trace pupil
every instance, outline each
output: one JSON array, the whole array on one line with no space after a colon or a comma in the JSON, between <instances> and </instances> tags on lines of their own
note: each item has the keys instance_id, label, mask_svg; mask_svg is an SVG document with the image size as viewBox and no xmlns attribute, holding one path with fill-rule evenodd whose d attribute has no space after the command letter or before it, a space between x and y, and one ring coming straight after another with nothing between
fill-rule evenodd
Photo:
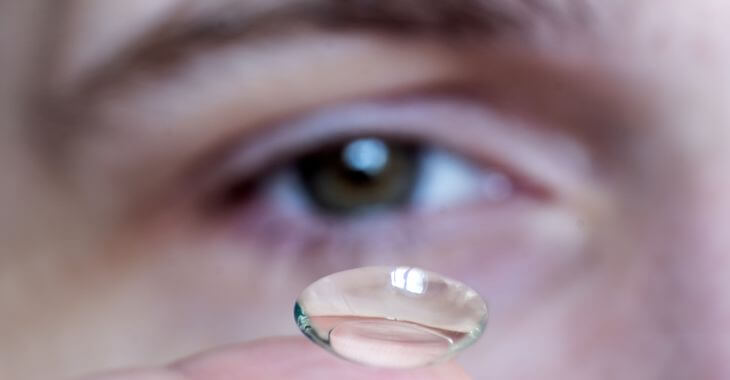
<instances>
[{"instance_id":1,"label":"pupil","mask_svg":"<svg viewBox=\"0 0 730 380\"><path fill-rule=\"evenodd\" d=\"M301 157L297 163L297 171L305 192L322 213L345 215L405 206L410 200L415 182L418 176L418 149L411 144L393 142L375 138L360 138L333 145Z\"/></svg>"}]
</instances>

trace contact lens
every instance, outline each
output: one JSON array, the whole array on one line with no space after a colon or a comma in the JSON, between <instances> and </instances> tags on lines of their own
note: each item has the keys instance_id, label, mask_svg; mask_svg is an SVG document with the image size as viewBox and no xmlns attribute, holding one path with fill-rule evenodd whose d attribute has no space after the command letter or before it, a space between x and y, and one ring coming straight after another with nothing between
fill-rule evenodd
<instances>
[{"instance_id":1,"label":"contact lens","mask_svg":"<svg viewBox=\"0 0 730 380\"><path fill-rule=\"evenodd\" d=\"M433 272L413 267L364 267L331 274L316 281L304 290L296 301L294 314L297 325L304 334L317 344L343 358L363 364L380 367L401 368L419 367L446 360L476 341L482 335L487 319L487 308L485 303L475 291L464 284Z\"/></svg>"}]
</instances>

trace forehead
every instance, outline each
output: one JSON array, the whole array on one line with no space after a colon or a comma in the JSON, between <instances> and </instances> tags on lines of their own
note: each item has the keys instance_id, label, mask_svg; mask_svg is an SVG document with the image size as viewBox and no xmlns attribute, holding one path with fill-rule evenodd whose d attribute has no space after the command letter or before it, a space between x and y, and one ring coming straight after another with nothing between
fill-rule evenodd
<instances>
[{"instance_id":1,"label":"forehead","mask_svg":"<svg viewBox=\"0 0 730 380\"><path fill-rule=\"evenodd\" d=\"M470 20L478 16L488 19L497 15L504 15L516 23L530 38L515 38L508 42L520 48L567 62L573 61L606 67L639 80L643 83L652 82L653 97L669 96L673 102L698 102L697 92L705 95L711 90L715 104L730 97L730 33L726 33L726 25L730 25L730 2L722 0L401 0L397 2L381 0L210 0L203 2L191 0L131 0L123 3L115 0L72 0L66 26L58 77L74 79L77 74L90 72L114 58L117 52L152 34L158 33L168 26L188 23L197 26L221 19L255 19L258 15L280 9L310 10L307 17L317 19L311 9L330 12L330 18L340 17L343 24L367 20L368 29L378 25L377 18L388 17L420 19L424 25L438 25L438 20L459 18ZM184 47L186 39L174 40L171 45ZM656 92L656 86L670 90ZM150 52L141 50L142 59ZM153 46L163 47L166 40Z\"/></svg>"}]
</instances>

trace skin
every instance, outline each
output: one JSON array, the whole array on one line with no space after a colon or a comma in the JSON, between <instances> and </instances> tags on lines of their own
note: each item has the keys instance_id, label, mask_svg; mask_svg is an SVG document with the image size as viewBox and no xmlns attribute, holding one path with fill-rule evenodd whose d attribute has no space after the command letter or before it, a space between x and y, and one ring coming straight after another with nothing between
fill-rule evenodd
<instances>
[{"instance_id":1,"label":"skin","mask_svg":"<svg viewBox=\"0 0 730 380\"><path fill-rule=\"evenodd\" d=\"M730 169L730 34L730 3L720 0L621 1L580 2L594 6L591 23L557 26L525 16L534 29L525 36L464 46L426 36L312 29L249 41L228 42L188 53L183 63L162 60L106 82L92 94L78 95L86 76L126 43L179 9L179 1L64 1L0 1L0 168L5 173L0 192L0 379L176 380L270 378L432 379L486 378L505 379L726 379L730 377L730 254ZM245 163L256 162L255 148L270 140L313 135L301 119L351 104L378 103L390 98L404 99L425 115L411 134L448 145L455 152L513 178L518 190L504 203L453 204L441 213L399 212L329 230L312 214L277 215L265 190L249 203L229 206L223 214L205 211L238 151ZM491 310L486 336L451 363L410 371L378 370L345 363L299 337L291 317L292 302L307 284L337 270L376 264L418 265L464 281L486 297ZM486 132L467 129L467 120L438 117L423 98L435 91L452 105L487 105ZM428 123L452 128L447 134L429 136ZM552 6L572 1L542 0Z\"/></svg>"},{"instance_id":2,"label":"skin","mask_svg":"<svg viewBox=\"0 0 730 380\"><path fill-rule=\"evenodd\" d=\"M384 379L402 380L413 379L466 379L470 377L459 367L453 363L427 368L406 371L370 369L348 363L337 359L319 349L315 349L310 343L300 339L288 338L270 338L219 349L178 361L160 369L148 369L120 370L101 375L93 375L84 379L101 380L122 380L126 379L153 380L176 380L246 378L281 379L295 377L317 379L315 378Z\"/></svg>"}]
</instances>

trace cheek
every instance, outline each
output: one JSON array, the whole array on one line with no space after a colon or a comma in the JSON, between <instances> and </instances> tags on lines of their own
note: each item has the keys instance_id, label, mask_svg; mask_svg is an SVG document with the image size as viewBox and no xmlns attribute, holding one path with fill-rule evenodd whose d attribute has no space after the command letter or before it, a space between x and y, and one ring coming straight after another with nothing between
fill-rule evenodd
<instances>
[{"instance_id":1,"label":"cheek","mask_svg":"<svg viewBox=\"0 0 730 380\"><path fill-rule=\"evenodd\" d=\"M529 201L500 206L478 205L436 214L403 216L391 220L371 221L349 226L320 226L310 217L300 221L294 216L278 219L262 209L257 212L246 211L235 227L220 233L210 241L226 242L227 248L211 252L232 271L238 270L247 275L238 277L257 286L271 281L276 285L305 286L310 282L328 274L355 267L375 265L401 265L422 267L466 282L486 298L492 307L508 314L528 309L547 294L573 280L593 259L586 251L586 231L579 222L581 218L566 208ZM299 289L286 288L278 293L296 296ZM273 302L287 303L290 299L283 300L275 294Z\"/></svg>"},{"instance_id":2,"label":"cheek","mask_svg":"<svg viewBox=\"0 0 730 380\"><path fill-rule=\"evenodd\" d=\"M521 278L513 279L521 293L503 287L504 292L486 293L491 313L485 336L473 350L467 350L462 359L471 373L483 373L495 378L515 378L519 379L546 378L581 379L594 377L599 373L612 373L618 377L661 378L656 373L666 366L671 348L662 332L655 313L663 307L656 305L647 285L651 281L646 274L653 272L649 262L640 259L641 253L627 248L629 242L612 221L603 220L590 223L595 232L586 237L580 245L557 247L557 240L543 239L535 242L544 248L535 255L528 255L510 274ZM531 366L523 366L527 360Z\"/></svg>"},{"instance_id":3,"label":"cheek","mask_svg":"<svg viewBox=\"0 0 730 380\"><path fill-rule=\"evenodd\" d=\"M121 243L115 251L127 256L124 273L115 277L112 303L124 304L125 314L117 315L101 310L95 312L99 320L106 320L107 329L128 339L146 342L142 347L133 347L135 352L124 354L137 357L139 362L149 362L148 357L170 360L220 345L248 340L258 337L299 334L293 319L294 300L311 281L308 268L305 272L283 256L269 255L244 245L203 235L199 230L181 228L174 231L156 232L134 237L134 245Z\"/></svg>"},{"instance_id":4,"label":"cheek","mask_svg":"<svg viewBox=\"0 0 730 380\"><path fill-rule=\"evenodd\" d=\"M272 335L299 335L293 319L294 300L305 287L315 280L333 272L360 266L387 264L418 266L444 274L469 284L487 299L493 317L487 330L487 340L495 339L508 347L515 331L521 336L546 323L541 321L542 309L563 308L563 303L545 304L561 296L585 275L592 261L586 250L586 232L581 226L577 214L563 206L525 200L501 205L474 205L441 213L424 215L406 215L345 226L321 226L309 217L301 220L294 216L275 216L265 205L253 205L232 218L214 221L194 219L187 209L153 223L141 224L109 254L124 261L125 280L116 281L135 316L110 320L110 328L125 330L125 336L164 343L147 345L144 352L134 352L142 357L161 355L171 358L217 345ZM112 263L109 268L120 269Z\"/></svg>"}]
</instances>

